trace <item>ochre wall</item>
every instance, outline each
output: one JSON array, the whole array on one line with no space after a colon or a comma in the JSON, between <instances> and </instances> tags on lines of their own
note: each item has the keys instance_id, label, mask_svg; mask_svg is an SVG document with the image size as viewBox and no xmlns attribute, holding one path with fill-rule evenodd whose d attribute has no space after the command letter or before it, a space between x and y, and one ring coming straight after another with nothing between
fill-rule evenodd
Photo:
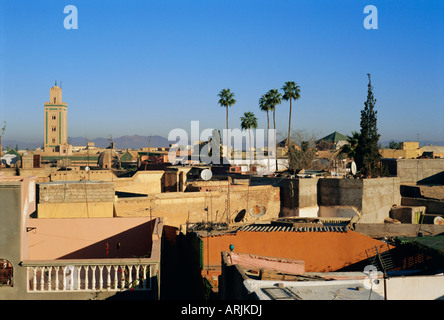
<instances>
[{"instance_id":1,"label":"ochre wall","mask_svg":"<svg viewBox=\"0 0 444 320\"><path fill-rule=\"evenodd\" d=\"M386 244L382 242L353 231L341 232L281 232L238 232L232 235L227 235L208 237L202 238L204 246L203 252L204 256L203 261L205 266L216 267L220 266L221 260L221 252L229 250L230 243L234 245L234 252L245 253L273 257L279 257L305 261L305 272L326 272L335 271L349 265L363 260L367 258L365 250L376 247L381 247L381 252L387 250Z\"/></svg>"},{"instance_id":2,"label":"ochre wall","mask_svg":"<svg viewBox=\"0 0 444 320\"><path fill-rule=\"evenodd\" d=\"M87 202L77 203L71 202L69 203L58 203L38 204L38 218L82 218L105 217L113 217L114 207L114 202Z\"/></svg>"},{"instance_id":3,"label":"ochre wall","mask_svg":"<svg viewBox=\"0 0 444 320\"><path fill-rule=\"evenodd\" d=\"M219 191L171 193L156 194L149 197L121 198L116 202L116 215L120 217L141 216L165 217L164 224L180 228L179 227L187 222L196 222L209 221L226 222L227 189ZM234 221L239 212L246 208L245 218L242 221L268 220L278 218L280 210L280 204L279 189L271 186L238 186L230 190L230 222ZM260 205L266 208L266 214L259 218L254 218L248 213L249 209L256 205ZM208 207L208 211L204 210Z\"/></svg>"}]
</instances>

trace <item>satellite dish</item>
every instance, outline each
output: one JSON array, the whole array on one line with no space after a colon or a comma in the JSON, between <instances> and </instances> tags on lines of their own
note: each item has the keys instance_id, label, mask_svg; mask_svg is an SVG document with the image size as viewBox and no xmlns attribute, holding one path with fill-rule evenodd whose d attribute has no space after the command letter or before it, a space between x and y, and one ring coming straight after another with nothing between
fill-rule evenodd
<instances>
[{"instance_id":1,"label":"satellite dish","mask_svg":"<svg viewBox=\"0 0 444 320\"><path fill-rule=\"evenodd\" d=\"M87 166L85 167L85 171L89 171L90 168Z\"/></svg>"},{"instance_id":2,"label":"satellite dish","mask_svg":"<svg viewBox=\"0 0 444 320\"><path fill-rule=\"evenodd\" d=\"M357 171L356 163L353 161L351 164L351 171L352 175L356 175Z\"/></svg>"},{"instance_id":3,"label":"satellite dish","mask_svg":"<svg viewBox=\"0 0 444 320\"><path fill-rule=\"evenodd\" d=\"M444 225L444 218L440 216L438 216L434 218L434 224L437 225Z\"/></svg>"},{"instance_id":4,"label":"satellite dish","mask_svg":"<svg viewBox=\"0 0 444 320\"><path fill-rule=\"evenodd\" d=\"M249 212L252 217L257 218L262 216L265 215L266 211L266 208L264 206L260 205L256 205L251 208L250 208Z\"/></svg>"},{"instance_id":5,"label":"satellite dish","mask_svg":"<svg viewBox=\"0 0 444 320\"><path fill-rule=\"evenodd\" d=\"M201 178L206 181L210 180L212 178L212 174L211 170L207 169L204 169L201 173Z\"/></svg>"}]
</instances>

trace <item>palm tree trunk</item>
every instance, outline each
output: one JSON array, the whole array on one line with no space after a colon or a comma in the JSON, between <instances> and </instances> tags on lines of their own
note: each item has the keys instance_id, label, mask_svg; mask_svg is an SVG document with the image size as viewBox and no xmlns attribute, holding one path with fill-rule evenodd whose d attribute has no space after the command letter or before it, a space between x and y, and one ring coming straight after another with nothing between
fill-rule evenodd
<instances>
[{"instance_id":1,"label":"palm tree trunk","mask_svg":"<svg viewBox=\"0 0 444 320\"><path fill-rule=\"evenodd\" d=\"M226 155L227 159L230 159L229 154L229 139L228 126L229 128L228 123L228 105L226 108L226 117L227 133L227 148Z\"/></svg>"},{"instance_id":2,"label":"palm tree trunk","mask_svg":"<svg viewBox=\"0 0 444 320\"><path fill-rule=\"evenodd\" d=\"M267 166L268 164L267 169L268 173L270 169L270 161L269 144L269 113L267 109Z\"/></svg>"},{"instance_id":3,"label":"palm tree trunk","mask_svg":"<svg viewBox=\"0 0 444 320\"><path fill-rule=\"evenodd\" d=\"M249 146L250 160L250 164L249 169L251 175L252 158L252 153L251 138L251 129L249 129Z\"/></svg>"},{"instance_id":4,"label":"palm tree trunk","mask_svg":"<svg viewBox=\"0 0 444 320\"><path fill-rule=\"evenodd\" d=\"M290 151L291 134L291 123L292 107L292 100L290 97L290 104L289 119L289 123L288 136L287 140L288 150Z\"/></svg>"},{"instance_id":5,"label":"palm tree trunk","mask_svg":"<svg viewBox=\"0 0 444 320\"><path fill-rule=\"evenodd\" d=\"M273 108L273 115L274 129L275 151L275 171L279 170L278 169L277 152L277 146L276 135L276 131L275 114L275 108Z\"/></svg>"}]
</instances>

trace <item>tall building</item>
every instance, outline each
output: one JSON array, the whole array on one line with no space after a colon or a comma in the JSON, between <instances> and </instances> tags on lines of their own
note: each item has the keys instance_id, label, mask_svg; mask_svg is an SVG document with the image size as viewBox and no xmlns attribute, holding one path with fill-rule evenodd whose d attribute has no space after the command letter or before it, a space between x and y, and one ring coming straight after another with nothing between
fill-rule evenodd
<instances>
[{"instance_id":1,"label":"tall building","mask_svg":"<svg viewBox=\"0 0 444 320\"><path fill-rule=\"evenodd\" d=\"M56 152L62 154L67 154L70 150L67 140L67 103L62 102L62 89L55 84L50 90L50 101L44 103L44 151L50 153Z\"/></svg>"}]
</instances>

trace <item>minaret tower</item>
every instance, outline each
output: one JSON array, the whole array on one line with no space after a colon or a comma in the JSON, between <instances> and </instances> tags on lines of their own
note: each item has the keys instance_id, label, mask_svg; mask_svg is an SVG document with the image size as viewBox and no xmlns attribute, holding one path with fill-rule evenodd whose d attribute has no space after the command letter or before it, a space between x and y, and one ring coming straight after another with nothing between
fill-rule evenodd
<instances>
[{"instance_id":1,"label":"minaret tower","mask_svg":"<svg viewBox=\"0 0 444 320\"><path fill-rule=\"evenodd\" d=\"M67 104L62 101L62 89L58 87L56 81L55 84L50 90L50 101L44 104L44 152L59 152L60 148L60 145L67 145Z\"/></svg>"}]
</instances>

